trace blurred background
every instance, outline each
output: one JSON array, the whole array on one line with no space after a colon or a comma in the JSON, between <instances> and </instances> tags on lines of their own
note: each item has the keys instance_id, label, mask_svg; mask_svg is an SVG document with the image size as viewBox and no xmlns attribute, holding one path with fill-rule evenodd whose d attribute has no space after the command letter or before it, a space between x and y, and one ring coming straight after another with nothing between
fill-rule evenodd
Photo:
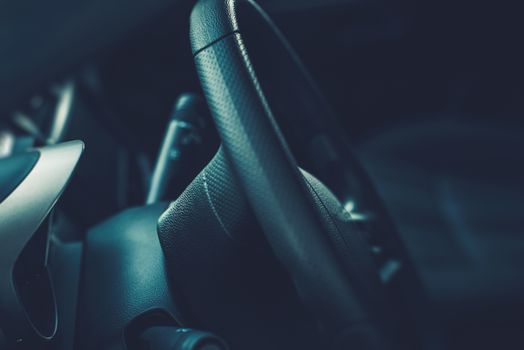
<instances>
[{"instance_id":1,"label":"blurred background","mask_svg":"<svg viewBox=\"0 0 524 350\"><path fill-rule=\"evenodd\" d=\"M519 2L435 0L259 0L298 52L345 127L348 139L370 174L407 241L408 247L437 301L441 300L450 319L457 319L456 330L464 325L461 308L475 311L466 322L494 321L484 326L468 328L475 332L484 329L494 339L519 336L514 330L524 325L521 313L513 314L523 289L522 197L524 129L524 51L522 47L524 24ZM44 135L56 135L55 141L81 138L88 146L76 176L60 205L63 223L63 240L81 239L86 229L125 208L143 203L160 144L177 95L185 91L200 92L188 38L188 20L193 0L102 0L74 1L0 0L0 156L6 156L21 148L50 142ZM182 190L206 161L205 156L187 164L187 171L172 188L173 197ZM66 115L61 127L53 134L57 115ZM468 349L472 337L457 331ZM484 304L483 312L474 308Z\"/></svg>"}]
</instances>

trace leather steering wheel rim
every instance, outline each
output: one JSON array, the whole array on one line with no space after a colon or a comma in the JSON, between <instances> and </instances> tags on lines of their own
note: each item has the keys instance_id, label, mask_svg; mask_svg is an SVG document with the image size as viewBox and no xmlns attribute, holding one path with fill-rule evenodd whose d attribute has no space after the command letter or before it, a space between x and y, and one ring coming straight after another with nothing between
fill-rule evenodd
<instances>
[{"instance_id":1,"label":"leather steering wheel rim","mask_svg":"<svg viewBox=\"0 0 524 350\"><path fill-rule=\"evenodd\" d=\"M277 258L290 274L301 298L315 313L320 319L338 332L344 332L355 325L365 325L366 331L376 332L378 322L375 311L381 297L379 290L375 296L360 293L347 270L324 233L325 228L318 214L307 183L302 175L277 123L273 106L280 104L296 104L310 110L309 119L329 113L317 90L286 41L265 13L254 2L242 0L203 0L198 3L192 12L190 26L191 42L198 75L212 115L222 142L224 152ZM280 74L280 92L296 89L300 81L301 96L313 97L305 100L286 100L289 96L272 96L271 104L253 64L253 56L249 55L249 40L262 33L258 40L268 40L275 45L276 51L284 52L286 63L291 69ZM269 68L278 71L281 57L270 52L268 56L275 56L278 61L265 63Z\"/></svg>"}]
</instances>

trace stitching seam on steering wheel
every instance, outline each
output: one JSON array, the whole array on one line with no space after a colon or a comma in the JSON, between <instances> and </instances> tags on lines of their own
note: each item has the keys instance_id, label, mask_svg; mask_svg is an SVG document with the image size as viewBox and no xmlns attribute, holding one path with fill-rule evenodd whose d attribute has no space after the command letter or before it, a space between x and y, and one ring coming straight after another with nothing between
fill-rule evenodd
<instances>
[{"instance_id":1,"label":"stitching seam on steering wheel","mask_svg":"<svg viewBox=\"0 0 524 350\"><path fill-rule=\"evenodd\" d=\"M199 49L193 53L193 57L195 57L200 53L208 48L212 46L223 39L235 34L239 33L238 29L233 31L219 37L203 47Z\"/></svg>"},{"instance_id":2,"label":"stitching seam on steering wheel","mask_svg":"<svg viewBox=\"0 0 524 350\"><path fill-rule=\"evenodd\" d=\"M220 216L213 203L213 201L210 194L206 174L206 169L204 169L203 173L202 171L202 176L205 193L211 208L221 227L226 234L233 240L234 240L233 236L230 233L223 222Z\"/></svg>"}]
</instances>

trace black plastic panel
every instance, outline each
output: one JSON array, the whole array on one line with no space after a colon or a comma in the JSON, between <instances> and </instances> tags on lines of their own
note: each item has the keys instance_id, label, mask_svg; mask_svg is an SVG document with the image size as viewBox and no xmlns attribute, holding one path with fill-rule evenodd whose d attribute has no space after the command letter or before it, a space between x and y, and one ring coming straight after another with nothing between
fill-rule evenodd
<instances>
[{"instance_id":1,"label":"black plastic panel","mask_svg":"<svg viewBox=\"0 0 524 350\"><path fill-rule=\"evenodd\" d=\"M49 236L49 221L52 216L48 216L44 222L35 233L22 252L15 264L13 272L13 280L19 298L25 310L27 316L34 328L43 336L49 338L55 334L57 327L57 311L55 297L53 287L47 267L47 260Z\"/></svg>"},{"instance_id":2,"label":"black plastic panel","mask_svg":"<svg viewBox=\"0 0 524 350\"><path fill-rule=\"evenodd\" d=\"M80 284L79 308L76 344L78 349L125 349L123 333L127 325L138 316L149 310L162 309L176 317L176 311L171 299L164 266L164 259L156 231L157 219L166 208L165 202L149 206L129 209L95 227L87 234L84 251L84 268Z\"/></svg>"}]
</instances>

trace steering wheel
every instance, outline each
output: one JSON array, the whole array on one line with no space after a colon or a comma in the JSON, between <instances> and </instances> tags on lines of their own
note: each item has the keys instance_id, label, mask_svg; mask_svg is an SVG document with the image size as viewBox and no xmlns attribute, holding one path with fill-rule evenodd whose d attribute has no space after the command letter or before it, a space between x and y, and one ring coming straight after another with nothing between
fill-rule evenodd
<instances>
[{"instance_id":1,"label":"steering wheel","mask_svg":"<svg viewBox=\"0 0 524 350\"><path fill-rule=\"evenodd\" d=\"M301 301L322 325L338 348L351 347L377 349L393 348L400 344L409 348L406 338L413 338L413 311L419 307L424 294L402 244L365 175L353 158L330 110L292 49L273 23L258 5L249 0L201 0L193 9L190 24L190 36L194 58L204 94L222 142L220 151L189 188L167 211L160 220L159 233L168 262L172 267L183 252L177 256L173 251L187 240L179 238L188 228L176 221L191 209L197 210L205 205L186 204L199 196L209 201L211 210L226 233L236 239L232 221L247 220L231 217L242 215L244 207L249 207L260 226L264 236L278 262L288 274ZM381 226L373 226L365 233L332 192L320 180L299 168L294 154L301 158L310 153L315 153L323 165L334 159L347 164L333 170L352 173L347 185L372 200L374 211L380 213ZM371 251L371 245L381 250L381 265L394 266L395 282L380 280L376 259ZM286 136L296 142L294 147L289 146L279 125L285 125ZM392 284L398 292L399 298L389 289ZM307 167L313 172L315 165Z\"/></svg>"}]
</instances>

